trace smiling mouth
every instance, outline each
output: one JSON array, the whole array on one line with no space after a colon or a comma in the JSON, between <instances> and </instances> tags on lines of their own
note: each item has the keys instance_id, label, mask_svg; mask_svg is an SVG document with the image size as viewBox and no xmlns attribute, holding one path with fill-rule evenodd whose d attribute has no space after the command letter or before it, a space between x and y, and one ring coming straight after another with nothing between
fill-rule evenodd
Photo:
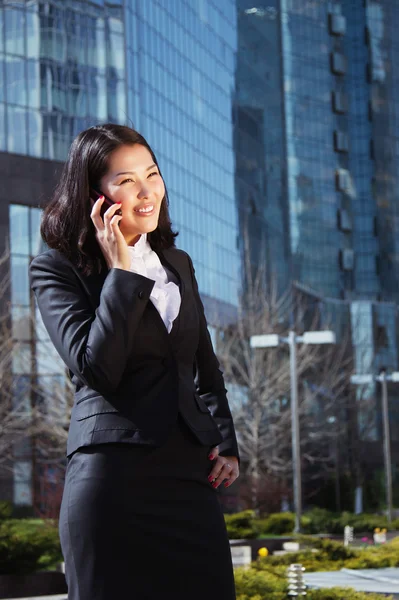
<instances>
[{"instance_id":1,"label":"smiling mouth","mask_svg":"<svg viewBox=\"0 0 399 600\"><path fill-rule=\"evenodd\" d=\"M153 205L148 205L148 206L137 209L134 209L134 211L137 215L142 216L149 216L153 214L155 210L155 206Z\"/></svg>"}]
</instances>

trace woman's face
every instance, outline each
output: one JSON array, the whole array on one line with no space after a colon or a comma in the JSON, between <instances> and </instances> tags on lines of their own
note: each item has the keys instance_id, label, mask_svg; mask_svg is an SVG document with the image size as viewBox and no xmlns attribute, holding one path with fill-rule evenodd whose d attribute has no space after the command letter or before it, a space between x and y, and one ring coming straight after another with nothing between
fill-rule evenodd
<instances>
[{"instance_id":1,"label":"woman's face","mask_svg":"<svg viewBox=\"0 0 399 600\"><path fill-rule=\"evenodd\" d=\"M157 228L161 203L165 193L165 188L163 180L156 165L150 153L146 147L139 144L121 146L110 155L108 163L109 167L108 171L100 182L100 190L112 200L121 203L122 218L119 227L128 245L134 245L141 234L152 232Z\"/></svg>"}]
</instances>

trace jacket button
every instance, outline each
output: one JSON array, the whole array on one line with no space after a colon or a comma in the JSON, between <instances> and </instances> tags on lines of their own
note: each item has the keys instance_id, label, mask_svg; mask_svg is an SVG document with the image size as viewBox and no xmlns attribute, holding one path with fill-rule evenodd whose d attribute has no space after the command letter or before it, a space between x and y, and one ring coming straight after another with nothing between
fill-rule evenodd
<instances>
[{"instance_id":1,"label":"jacket button","mask_svg":"<svg viewBox=\"0 0 399 600\"><path fill-rule=\"evenodd\" d=\"M138 293L138 296L141 300L144 296L144 293L141 289Z\"/></svg>"}]
</instances>

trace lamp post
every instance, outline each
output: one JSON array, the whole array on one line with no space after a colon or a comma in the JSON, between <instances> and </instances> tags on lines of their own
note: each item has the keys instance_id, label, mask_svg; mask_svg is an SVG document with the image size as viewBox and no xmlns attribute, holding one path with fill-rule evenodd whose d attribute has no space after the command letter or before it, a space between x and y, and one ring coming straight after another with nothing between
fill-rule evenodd
<instances>
[{"instance_id":1,"label":"lamp post","mask_svg":"<svg viewBox=\"0 0 399 600\"><path fill-rule=\"evenodd\" d=\"M286 337L275 334L259 335L251 336L250 341L251 348L258 348L275 347L283 343L289 345L290 359L290 376L291 398L291 437L293 468L293 477L295 520L295 526L294 531L299 534L301 527L300 522L302 511L302 483L301 476L300 443L299 412L298 397L297 360L297 343L310 344L335 344L335 333L331 331L316 331L306 332L301 335L297 335L292 329Z\"/></svg>"},{"instance_id":2,"label":"lamp post","mask_svg":"<svg viewBox=\"0 0 399 600\"><path fill-rule=\"evenodd\" d=\"M365 385L370 384L376 381L381 383L382 399L383 440L384 465L386 494L387 514L388 523L392 522L393 505L392 492L392 478L391 455L390 430L389 425L389 416L388 397L387 382L399 382L399 372L395 372L388 374L383 369L379 375L367 374L356 374L351 376L351 383L357 385Z\"/></svg>"}]
</instances>

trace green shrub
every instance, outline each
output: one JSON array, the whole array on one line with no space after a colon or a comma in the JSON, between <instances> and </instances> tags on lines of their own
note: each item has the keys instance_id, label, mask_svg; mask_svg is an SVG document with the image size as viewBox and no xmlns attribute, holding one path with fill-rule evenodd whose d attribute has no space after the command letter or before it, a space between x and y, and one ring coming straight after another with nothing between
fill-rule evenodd
<instances>
[{"instance_id":1,"label":"green shrub","mask_svg":"<svg viewBox=\"0 0 399 600\"><path fill-rule=\"evenodd\" d=\"M354 527L355 533L373 532L375 528L388 528L388 522L385 515L377 515L364 513L357 515L350 513L344 512L338 520L338 524L340 527L340 532L341 534L346 524Z\"/></svg>"},{"instance_id":2,"label":"green shrub","mask_svg":"<svg viewBox=\"0 0 399 600\"><path fill-rule=\"evenodd\" d=\"M11 517L12 516L13 506L11 502L3 500L4 501L0 501L0 520L7 519Z\"/></svg>"},{"instance_id":3,"label":"green shrub","mask_svg":"<svg viewBox=\"0 0 399 600\"><path fill-rule=\"evenodd\" d=\"M267 517L260 520L259 525L260 533L281 535L284 534L289 534L293 532L295 525L295 518L294 513L288 512L283 512L281 513L276 513L272 514Z\"/></svg>"},{"instance_id":4,"label":"green shrub","mask_svg":"<svg viewBox=\"0 0 399 600\"><path fill-rule=\"evenodd\" d=\"M25 574L47 569L53 566L62 559L57 527L52 523L45 523L39 520L13 520L0 521L0 574Z\"/></svg>"},{"instance_id":5,"label":"green shrub","mask_svg":"<svg viewBox=\"0 0 399 600\"><path fill-rule=\"evenodd\" d=\"M262 600L266 599L283 600L287 599L287 589L288 587L285 575L281 573L277 574L273 572L260 572L252 568L246 569L235 569L235 581L237 600Z\"/></svg>"},{"instance_id":6,"label":"green shrub","mask_svg":"<svg viewBox=\"0 0 399 600\"><path fill-rule=\"evenodd\" d=\"M300 536L298 541L308 546L298 552L262 558L252 565L255 570L267 570L271 568L287 566L292 563L301 563L309 572L322 571L332 571L339 570L344 567L353 569L374 568L395 567L399 566L399 537L391 542L377 547L371 546L361 549L346 547L340 542L330 540ZM311 548L318 551L313 552Z\"/></svg>"},{"instance_id":7,"label":"green shrub","mask_svg":"<svg viewBox=\"0 0 399 600\"><path fill-rule=\"evenodd\" d=\"M334 533L336 528L336 522L339 520L338 516L325 509L316 507L305 513L306 518L306 522L302 522L302 527L304 532L309 534L322 533Z\"/></svg>"},{"instance_id":8,"label":"green shrub","mask_svg":"<svg viewBox=\"0 0 399 600\"><path fill-rule=\"evenodd\" d=\"M233 514L224 515L229 539L252 539L256 538L259 532L257 525L255 512L251 510L248 510Z\"/></svg>"}]
</instances>

